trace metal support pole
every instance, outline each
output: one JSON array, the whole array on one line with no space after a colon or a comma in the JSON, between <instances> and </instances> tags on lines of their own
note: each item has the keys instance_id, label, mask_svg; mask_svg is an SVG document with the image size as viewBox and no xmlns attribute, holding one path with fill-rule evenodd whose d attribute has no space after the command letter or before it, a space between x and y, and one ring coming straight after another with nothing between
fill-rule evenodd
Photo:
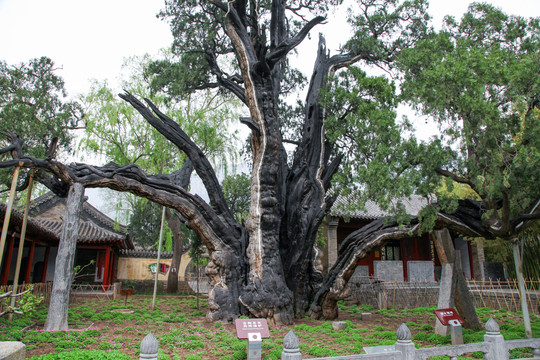
<instances>
[{"instance_id":1,"label":"metal support pole","mask_svg":"<svg viewBox=\"0 0 540 360\"><path fill-rule=\"evenodd\" d=\"M9 225L11 213L13 205L17 184L17 182L20 170L20 166L22 166L22 162L19 162L19 166L16 167L14 173L12 181L8 203L5 216L2 230L0 238L0 266L1 268L3 256L5 244L5 241L7 237L7 233ZM8 263L7 267L11 266Z\"/></svg>"},{"instance_id":2,"label":"metal support pole","mask_svg":"<svg viewBox=\"0 0 540 360\"><path fill-rule=\"evenodd\" d=\"M517 241L513 241L513 253L516 270L517 279L518 279L520 297L525 331L527 338L532 338L532 332L529 314L527 302L527 294L525 289L521 259L519 247ZM522 242L524 236L522 233Z\"/></svg>"},{"instance_id":3,"label":"metal support pole","mask_svg":"<svg viewBox=\"0 0 540 360\"><path fill-rule=\"evenodd\" d=\"M152 310L156 309L155 308L157 289L158 278L160 265L160 261L162 242L164 225L165 215L165 207L163 207L161 223L159 238L158 250L158 254L156 268L156 272L154 285L153 296L152 306Z\"/></svg>"},{"instance_id":4,"label":"metal support pole","mask_svg":"<svg viewBox=\"0 0 540 360\"><path fill-rule=\"evenodd\" d=\"M14 277L13 284L13 295L17 294L18 281L19 277L24 247L24 244L27 226L29 209L31 200L33 185L33 169L30 174L25 207L24 215L19 244L17 259ZM15 303L15 297L11 297L11 307L14 307ZM26 266L31 267L31 263Z\"/></svg>"}]
</instances>

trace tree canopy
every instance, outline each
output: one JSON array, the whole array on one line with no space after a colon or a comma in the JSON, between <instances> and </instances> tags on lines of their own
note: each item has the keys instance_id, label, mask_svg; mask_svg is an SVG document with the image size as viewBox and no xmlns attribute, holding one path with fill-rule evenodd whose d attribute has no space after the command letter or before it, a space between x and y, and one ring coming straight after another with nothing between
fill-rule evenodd
<instances>
[{"instance_id":1,"label":"tree canopy","mask_svg":"<svg viewBox=\"0 0 540 360\"><path fill-rule=\"evenodd\" d=\"M24 143L23 150L25 154L40 157L48 156L52 157L56 154L46 152L54 146L60 153L65 154L71 152L73 135L69 130L77 128L82 126L83 115L82 108L78 102L67 99L67 95L62 78L55 73L57 69L53 61L46 57L41 57L16 65L9 65L4 61L0 61L0 128L2 133L8 131L22 138ZM10 186L10 176L2 171L1 179L2 185ZM0 142L0 146L5 147L9 145L4 134ZM5 156L1 155L0 160L6 160Z\"/></svg>"},{"instance_id":2,"label":"tree canopy","mask_svg":"<svg viewBox=\"0 0 540 360\"><path fill-rule=\"evenodd\" d=\"M430 33L413 47L402 52L399 61L403 74L402 97L423 114L430 116L439 125L440 133L429 141L419 145L417 158L412 160L420 168L415 170L424 175L418 187L421 191L441 194L434 186L443 179L451 186L454 182L468 186L484 204L483 227L490 238L513 239L520 230L520 224L538 210L540 198L538 187L540 176L540 79L540 19L528 19L507 15L489 4L472 4L461 20L446 18L444 31Z\"/></svg>"}]
</instances>

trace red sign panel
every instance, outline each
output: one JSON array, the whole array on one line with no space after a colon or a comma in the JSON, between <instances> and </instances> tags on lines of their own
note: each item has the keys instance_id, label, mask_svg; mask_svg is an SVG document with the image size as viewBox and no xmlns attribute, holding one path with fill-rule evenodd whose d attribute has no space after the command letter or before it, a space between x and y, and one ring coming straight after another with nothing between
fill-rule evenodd
<instances>
[{"instance_id":1,"label":"red sign panel","mask_svg":"<svg viewBox=\"0 0 540 360\"><path fill-rule=\"evenodd\" d=\"M235 323L237 334L238 339L248 339L248 335L251 333L259 333L262 338L270 338L269 331L266 319L236 319Z\"/></svg>"},{"instance_id":2,"label":"red sign panel","mask_svg":"<svg viewBox=\"0 0 540 360\"><path fill-rule=\"evenodd\" d=\"M451 308L446 308L444 309L438 309L434 311L436 316L441 323L441 324L446 326L450 324L450 321L455 320L459 321L460 325L464 323L464 321L456 311L455 309Z\"/></svg>"}]
</instances>

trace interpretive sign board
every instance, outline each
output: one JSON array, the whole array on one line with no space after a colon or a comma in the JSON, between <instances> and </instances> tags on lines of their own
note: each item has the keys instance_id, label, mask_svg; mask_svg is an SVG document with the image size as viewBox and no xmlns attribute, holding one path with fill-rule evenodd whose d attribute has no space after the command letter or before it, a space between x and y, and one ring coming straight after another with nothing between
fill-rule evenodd
<instances>
[{"instance_id":1,"label":"interpretive sign board","mask_svg":"<svg viewBox=\"0 0 540 360\"><path fill-rule=\"evenodd\" d=\"M457 320L460 324L464 324L464 321L460 316L455 309L451 308L445 308L443 309L438 309L434 311L437 318L441 323L441 324L446 326L455 324Z\"/></svg>"},{"instance_id":2,"label":"interpretive sign board","mask_svg":"<svg viewBox=\"0 0 540 360\"><path fill-rule=\"evenodd\" d=\"M237 334L238 339L247 339L250 337L249 334L259 333L261 338L270 338L269 331L266 319L236 319L235 323Z\"/></svg>"}]
</instances>

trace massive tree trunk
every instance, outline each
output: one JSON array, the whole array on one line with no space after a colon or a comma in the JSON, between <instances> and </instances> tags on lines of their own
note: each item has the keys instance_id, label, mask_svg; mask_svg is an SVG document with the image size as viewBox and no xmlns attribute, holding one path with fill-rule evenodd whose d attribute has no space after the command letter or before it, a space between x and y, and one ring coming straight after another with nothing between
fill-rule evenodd
<instances>
[{"instance_id":1,"label":"massive tree trunk","mask_svg":"<svg viewBox=\"0 0 540 360\"><path fill-rule=\"evenodd\" d=\"M335 199L326 196L332 176L338 167L342 157L337 157L329 165L330 148L329 144L325 143L323 123L324 117L324 110L319 101L319 92L324 86L327 77L339 61L335 58L329 58L322 36L319 42L318 54L306 100L305 119L302 140L295 153L292 169L287 178L287 197L285 201L285 216L282 224L280 250L282 254L284 271L287 276L287 284L293 296L293 304L295 312L298 317L303 317L309 306L310 301L322 283L322 274L315 264L318 255L315 242L317 231L327 210L331 207Z\"/></svg>"},{"instance_id":2,"label":"massive tree trunk","mask_svg":"<svg viewBox=\"0 0 540 360\"><path fill-rule=\"evenodd\" d=\"M79 221L82 208L84 193L84 187L79 183L74 183L69 190L63 222L61 236L55 266L55 271L53 285L47 318L45 323L44 330L53 331L68 330L68 308L70 292L74 274L73 270L77 240L79 233Z\"/></svg>"}]
</instances>

